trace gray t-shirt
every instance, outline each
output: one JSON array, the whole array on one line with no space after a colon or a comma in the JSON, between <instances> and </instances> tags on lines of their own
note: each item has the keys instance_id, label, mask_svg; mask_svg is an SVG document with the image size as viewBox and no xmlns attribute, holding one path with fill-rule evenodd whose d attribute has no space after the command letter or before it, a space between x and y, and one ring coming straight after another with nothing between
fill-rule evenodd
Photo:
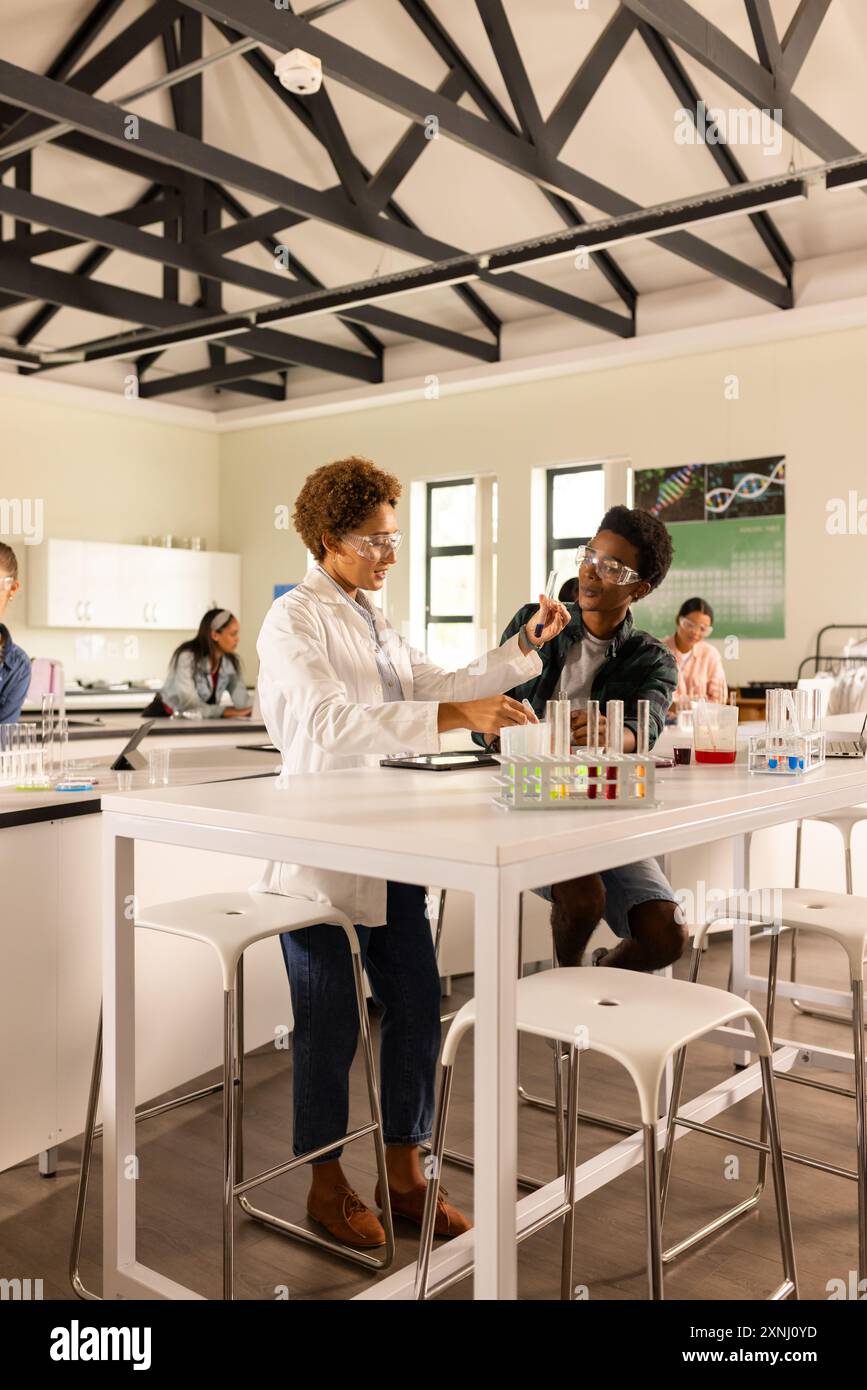
<instances>
[{"instance_id":1,"label":"gray t-shirt","mask_svg":"<svg viewBox=\"0 0 867 1390\"><path fill-rule=\"evenodd\" d=\"M573 644L567 656L555 694L564 691L570 700L583 700L590 697L593 679L597 670L604 661L611 638L599 639L585 632L584 637Z\"/></svg>"}]
</instances>

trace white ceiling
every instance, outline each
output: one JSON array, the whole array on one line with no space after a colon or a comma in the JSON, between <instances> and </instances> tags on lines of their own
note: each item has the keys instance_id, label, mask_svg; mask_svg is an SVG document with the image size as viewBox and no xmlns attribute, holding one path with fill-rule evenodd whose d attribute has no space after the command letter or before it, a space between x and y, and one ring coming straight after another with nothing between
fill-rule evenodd
<instances>
[{"instance_id":1,"label":"white ceiling","mask_svg":"<svg viewBox=\"0 0 867 1390\"><path fill-rule=\"evenodd\" d=\"M561 153L561 159L645 206L725 186L708 149L676 145L673 134L677 100L640 37L633 34ZM443 136L430 142L394 197L424 232L467 250L480 251L556 230L563 225L539 189L529 181ZM323 190L338 183L327 153L238 56L204 73L204 140ZM867 64L867 4L862 0L834 0L795 84L796 93L859 149L867 150L867 105L863 97ZM592 0L588 9L576 9L573 0L505 0L506 10L543 115L548 114L616 8L616 0ZM396 0L354 0L316 22L318 26L432 89L446 75L445 65ZM773 217L798 262L867 248L867 196L854 190L780 208ZM111 213L136 200L146 182L48 144L34 154L33 192L96 213ZM332 227L307 222L280 237L326 285L344 284L418 263L406 255ZM3 59L43 72L91 7L93 0L3 0ZM355 154L374 173L409 126L405 117L326 77L327 87ZM712 279L701 269L649 242L633 242L613 254L642 295L692 286ZM432 0L430 6L507 110L511 104L473 0ZM477 319L453 291L437 290L390 300L387 307L459 330L480 332ZM770 275L779 273L746 217L713 223L700 236ZM35 343L40 347L63 347L133 326L103 317L62 308ZM533 277L622 311L597 268L576 271L568 259L531 271ZM750 180L815 164L818 156L786 137L776 157L750 145L733 150ZM94 278L159 296L163 280L159 265L115 251ZM752 56L756 56L743 0L693 0L694 5ZM114 99L163 72L162 45L157 41L96 95ZM679 50L677 54L708 106L742 108L743 98ZM538 305L484 285L477 292L508 325L546 313ZM318 318L289 328L317 340L361 351L357 338L336 318ZM153 369L170 375L208 365L202 343L170 349ZM96 42L101 46L147 7L145 0L127 0ZM163 91L135 104L139 114L172 125L169 95ZM34 312L31 304L0 311L0 335L13 336ZM265 303L265 297L226 284L223 303L228 311ZM274 271L270 254L257 245L229 253L236 259ZM43 257L41 263L68 271L76 266L87 246ZM796 0L770 0L778 32L783 33L796 8ZM227 41L205 20L205 51L218 51ZM171 397L177 404L217 404L212 392ZM199 293L193 277L181 275L181 295L190 303ZM233 190L254 214L269 206L242 191ZM600 210L577 203L588 221L602 217ZM387 347L402 341L396 334L377 331ZM228 408L243 401L230 391L219 398ZM607 336L588 328L588 342ZM749 313L753 298L740 292Z\"/></svg>"}]
</instances>

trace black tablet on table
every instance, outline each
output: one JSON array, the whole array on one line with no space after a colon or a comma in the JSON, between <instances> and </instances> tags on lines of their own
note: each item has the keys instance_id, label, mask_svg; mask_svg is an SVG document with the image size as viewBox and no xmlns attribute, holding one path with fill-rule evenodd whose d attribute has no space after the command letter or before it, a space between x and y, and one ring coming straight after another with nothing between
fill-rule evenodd
<instances>
[{"instance_id":1,"label":"black tablet on table","mask_svg":"<svg viewBox=\"0 0 867 1390\"><path fill-rule=\"evenodd\" d=\"M391 768L403 768L441 772L449 770L460 770L497 765L497 759L487 752L471 750L450 750L442 753L411 756L399 756L380 759L380 766Z\"/></svg>"}]
</instances>

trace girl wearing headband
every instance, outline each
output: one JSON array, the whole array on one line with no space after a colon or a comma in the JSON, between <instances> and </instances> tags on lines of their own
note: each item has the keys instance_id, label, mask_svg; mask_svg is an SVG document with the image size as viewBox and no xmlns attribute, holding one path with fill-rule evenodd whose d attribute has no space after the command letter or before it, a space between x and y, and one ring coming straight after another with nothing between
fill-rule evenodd
<instances>
[{"instance_id":1,"label":"girl wearing headband","mask_svg":"<svg viewBox=\"0 0 867 1390\"><path fill-rule=\"evenodd\" d=\"M173 653L165 683L143 715L147 717L163 717L178 713L195 713L204 718L238 717L249 716L252 709L236 651L240 629L238 619L229 610L213 609L205 613L195 637L180 644ZM227 691L233 704L222 704L222 694Z\"/></svg>"}]
</instances>

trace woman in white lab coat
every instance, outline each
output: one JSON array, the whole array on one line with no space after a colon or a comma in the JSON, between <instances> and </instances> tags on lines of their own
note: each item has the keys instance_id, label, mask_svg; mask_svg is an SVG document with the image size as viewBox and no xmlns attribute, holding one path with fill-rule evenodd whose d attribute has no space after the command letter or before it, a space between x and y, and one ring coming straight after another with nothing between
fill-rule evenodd
<instances>
[{"instance_id":1,"label":"woman in white lab coat","mask_svg":"<svg viewBox=\"0 0 867 1390\"><path fill-rule=\"evenodd\" d=\"M381 589L402 540L394 511L401 489L398 480L364 459L350 458L321 467L305 481L294 510L295 527L317 562L300 584L274 602L258 635L260 709L271 737L282 753L285 794L303 799L304 781L295 788L293 774L377 765L384 754L439 752L443 733L460 728L494 734L507 724L527 722L524 707L500 693L538 674L542 662L534 649L556 635L570 619L565 607L545 597L526 629L464 670L448 674L409 646L364 595ZM259 888L333 903L356 924L370 987L381 1008L381 1094L391 1202L394 1213L420 1222L426 1187L417 1147L430 1137L440 1040L440 984L423 888L332 871L270 863ZM344 934L338 927L323 925L281 936L292 996L294 1141L296 1155L323 1146L348 1130L348 1071L358 1042L353 983ZM337 1146L313 1164L307 1212L341 1242L364 1248L384 1243L384 1228L345 1179ZM437 1234L452 1236L469 1228L465 1217L441 1198L436 1223ZM384 790L400 795L399 772L394 778Z\"/></svg>"}]
</instances>

